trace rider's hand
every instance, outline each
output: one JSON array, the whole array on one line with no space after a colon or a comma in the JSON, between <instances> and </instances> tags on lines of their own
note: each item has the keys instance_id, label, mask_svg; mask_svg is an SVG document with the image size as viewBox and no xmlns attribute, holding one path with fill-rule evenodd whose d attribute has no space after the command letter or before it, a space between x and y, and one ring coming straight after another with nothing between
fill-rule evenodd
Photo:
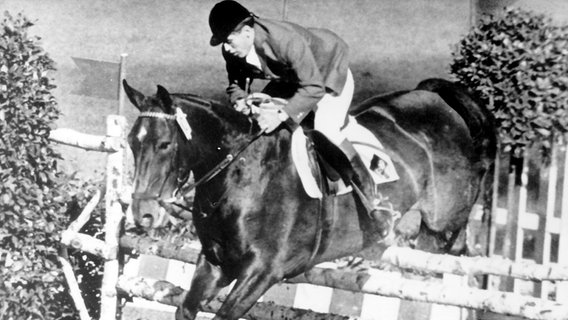
<instances>
[{"instance_id":1,"label":"rider's hand","mask_svg":"<svg viewBox=\"0 0 568 320\"><path fill-rule=\"evenodd\" d=\"M265 100L260 103L259 106L261 109L270 110L276 110L280 109L280 106L277 106L272 99L268 100Z\"/></svg>"},{"instance_id":2,"label":"rider's hand","mask_svg":"<svg viewBox=\"0 0 568 320\"><path fill-rule=\"evenodd\" d=\"M253 93L246 97L245 101L246 105L250 107L250 113L255 116L258 115L261 105L266 103L270 101L272 98L268 95L264 93Z\"/></svg>"},{"instance_id":3,"label":"rider's hand","mask_svg":"<svg viewBox=\"0 0 568 320\"><path fill-rule=\"evenodd\" d=\"M250 107L247 104L245 99L243 98L239 98L241 99L237 99L233 105L233 108L237 111L242 113L246 115L249 115L251 111Z\"/></svg>"},{"instance_id":4,"label":"rider's hand","mask_svg":"<svg viewBox=\"0 0 568 320\"><path fill-rule=\"evenodd\" d=\"M265 131L265 133L269 133L273 131L280 125L282 121L278 114L279 110L276 108L262 108L262 106L259 110L259 115L257 119L258 124L261 129Z\"/></svg>"},{"instance_id":5,"label":"rider's hand","mask_svg":"<svg viewBox=\"0 0 568 320\"><path fill-rule=\"evenodd\" d=\"M253 115L256 115L256 119L259 126L265 133L270 133L276 129L282 122L288 120L288 115L281 109L286 105L287 101L280 98L273 98L264 93L253 93L246 98L247 104L248 106L249 104Z\"/></svg>"}]
</instances>

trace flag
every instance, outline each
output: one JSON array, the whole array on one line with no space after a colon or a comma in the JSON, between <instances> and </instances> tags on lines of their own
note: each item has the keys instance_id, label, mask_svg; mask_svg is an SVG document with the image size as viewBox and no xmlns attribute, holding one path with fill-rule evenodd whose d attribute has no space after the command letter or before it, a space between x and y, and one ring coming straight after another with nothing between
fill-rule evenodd
<instances>
[{"instance_id":1,"label":"flag","mask_svg":"<svg viewBox=\"0 0 568 320\"><path fill-rule=\"evenodd\" d=\"M75 57L71 57L81 73L83 77L82 81L78 85L72 93L74 94L105 99L117 100L120 86L119 81L120 63L95 60Z\"/></svg>"}]
</instances>

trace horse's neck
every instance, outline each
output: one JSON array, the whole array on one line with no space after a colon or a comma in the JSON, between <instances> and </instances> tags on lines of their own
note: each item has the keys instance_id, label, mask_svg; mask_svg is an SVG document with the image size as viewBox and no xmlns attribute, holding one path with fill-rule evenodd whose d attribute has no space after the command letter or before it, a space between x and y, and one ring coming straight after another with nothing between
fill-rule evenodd
<instances>
[{"instance_id":1,"label":"horse's neck","mask_svg":"<svg viewBox=\"0 0 568 320\"><path fill-rule=\"evenodd\" d=\"M195 126L195 136L200 136L201 144L199 153L202 158L199 165L193 169L195 182L214 171L215 176L201 188L203 195L208 194L214 198L223 196L227 183L232 183L227 176L227 172L236 166L252 166L250 170L263 170L263 159L272 157L275 155L280 156L279 142L283 139L289 139L289 134L282 132L266 136L257 137L258 129L248 117L226 106L212 103L194 103L194 97L190 97L183 106L188 117L188 121L193 121L191 127ZM250 163L241 163L241 156ZM228 162L226 166L219 167L224 161ZM229 156L235 160L227 160Z\"/></svg>"},{"instance_id":2,"label":"horse's neck","mask_svg":"<svg viewBox=\"0 0 568 320\"><path fill-rule=\"evenodd\" d=\"M194 169L194 175L196 180L213 173L215 176L222 175L227 167L232 165L238 155L247 150L254 139L254 134L250 133L250 127L245 127L241 124L237 126L230 122L230 119L219 118L214 121L218 124L215 128L197 127L197 131L195 135L199 136L200 144L194 152L198 151L200 159L199 163Z\"/></svg>"},{"instance_id":3,"label":"horse's neck","mask_svg":"<svg viewBox=\"0 0 568 320\"><path fill-rule=\"evenodd\" d=\"M227 135L226 138L232 142L227 144L228 148L224 150L220 150L219 154L206 160L201 167L196 170L195 175L196 180L201 178L211 172L216 172L215 176L209 181L199 188L199 193L200 201L206 205L216 202L225 197L230 195L226 193L237 189L241 191L248 188L254 188L261 176L271 173L266 170L275 170L274 165L265 165L266 162L278 161L281 165L276 170L280 170L287 166L287 162L291 164L291 158L289 155L289 144L290 136L284 133L279 133L269 136L262 136L257 139L252 135L233 132L234 135ZM281 143L285 143L288 147L282 148ZM226 165L218 166L226 160Z\"/></svg>"}]
</instances>

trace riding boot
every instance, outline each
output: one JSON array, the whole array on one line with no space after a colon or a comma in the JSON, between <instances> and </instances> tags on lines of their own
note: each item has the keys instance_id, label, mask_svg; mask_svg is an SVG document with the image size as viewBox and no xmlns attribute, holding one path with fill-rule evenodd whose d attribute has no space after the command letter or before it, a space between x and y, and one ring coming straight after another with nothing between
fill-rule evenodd
<instances>
[{"instance_id":1,"label":"riding boot","mask_svg":"<svg viewBox=\"0 0 568 320\"><path fill-rule=\"evenodd\" d=\"M374 221L375 227L383 239L391 232L393 225L393 210L385 206L380 203L380 198L377 194L374 181L369 170L366 166L350 141L346 139L338 146L348 158L355 172L351 177L351 181L344 181L346 184L351 185L366 209L368 216Z\"/></svg>"}]
</instances>

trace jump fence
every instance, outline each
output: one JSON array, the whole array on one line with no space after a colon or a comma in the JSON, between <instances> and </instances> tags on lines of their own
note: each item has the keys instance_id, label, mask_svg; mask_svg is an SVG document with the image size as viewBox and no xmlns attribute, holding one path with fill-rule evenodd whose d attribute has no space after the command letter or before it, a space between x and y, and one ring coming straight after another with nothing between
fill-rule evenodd
<instances>
[{"instance_id":1,"label":"jump fence","mask_svg":"<svg viewBox=\"0 0 568 320\"><path fill-rule=\"evenodd\" d=\"M73 298L82 320L90 319L86 307L78 290L77 280L70 269L66 254L66 247L72 247L95 254L105 259L103 281L101 291L101 308L100 319L116 319L118 307L117 291L116 287L121 267L119 263L119 238L120 226L124 215L119 201L123 183L126 120L123 116L111 115L106 118L107 130L105 136L97 136L84 134L68 129L58 129L51 132L50 139L56 142L88 150L104 152L108 153L106 171L105 218L105 238L104 242L93 237L78 233L81 228L88 220L101 195L95 195L76 220L72 222L68 229L62 233L61 240L63 246L60 251L60 260L66 271L65 275Z\"/></svg>"},{"instance_id":2,"label":"jump fence","mask_svg":"<svg viewBox=\"0 0 568 320\"><path fill-rule=\"evenodd\" d=\"M500 246L498 233L514 231L514 256L510 259L499 257L455 257L447 255L435 255L405 248L392 247L385 250L381 261L393 265L397 269L427 271L430 277L410 278L409 273L370 269L354 269L335 264L325 263L272 289L246 314L249 319L368 319L375 318L388 319L407 318L404 314L409 300L430 303L428 314L429 319L467 319L468 310L479 310L534 319L568 319L568 305L566 295L568 284L568 263L565 259L568 252L568 197L560 197L568 188L568 157L562 155L565 164L561 170L552 162L548 178L554 174L555 183L548 180L546 214L527 214L528 161L523 166L521 183L509 183L507 189L510 204L516 203L513 210L497 209L499 198L496 192L493 225L502 227L492 228L492 236L488 242L492 249L501 246L501 254L510 258L505 252L509 243L506 238ZM90 319L71 268L66 257L66 248L73 247L105 258L103 285L101 289L101 320L117 319L121 297L139 297L170 305L176 305L188 288L190 277L199 249L199 244L194 242L175 243L132 236L120 236L121 221L124 217L119 201L123 185L126 120L120 116L108 116L107 121L107 133L104 137L87 135L65 129L54 130L50 136L53 141L85 149L108 153L107 167L105 240L102 241L77 232L87 221L101 195L96 193L81 214L62 235L61 261L73 297L82 320ZM537 262L523 259L523 233L530 233L531 229L544 230L540 241L536 232L535 241L547 245L548 249L536 249ZM488 290L466 284L473 275L492 275ZM345 315L335 315L338 304L354 297L352 305L357 305L356 310ZM167 280L153 279L143 272L152 267L142 266L145 259L151 261ZM523 281L538 283L536 298L521 291ZM120 255L134 251L141 256L124 266ZM318 306L310 306L308 302L315 296L307 290L315 290L325 301ZM207 313L216 311L223 300L222 296L203 308ZM512 292L499 291L507 282L500 279L515 279ZM551 242L559 247L554 254L550 249ZM474 221L480 217L475 211L472 215ZM169 260L160 260L150 256L158 256ZM557 150L555 156L566 151ZM265 302L275 300L278 304Z\"/></svg>"}]
</instances>

